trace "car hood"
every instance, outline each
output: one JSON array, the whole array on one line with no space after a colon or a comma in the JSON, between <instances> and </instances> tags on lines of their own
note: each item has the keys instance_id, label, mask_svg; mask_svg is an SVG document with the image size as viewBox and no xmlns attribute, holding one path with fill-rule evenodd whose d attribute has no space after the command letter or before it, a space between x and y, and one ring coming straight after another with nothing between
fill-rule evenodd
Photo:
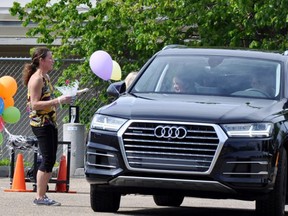
<instances>
[{"instance_id":1,"label":"car hood","mask_svg":"<svg viewBox=\"0 0 288 216\"><path fill-rule=\"evenodd\" d=\"M130 119L153 120L183 121L192 122L221 123L232 122L269 121L279 115L286 101L282 101L233 97L204 96L178 95L154 95L144 94L133 96L128 94L120 97L110 104L101 108L96 112L102 114Z\"/></svg>"}]
</instances>

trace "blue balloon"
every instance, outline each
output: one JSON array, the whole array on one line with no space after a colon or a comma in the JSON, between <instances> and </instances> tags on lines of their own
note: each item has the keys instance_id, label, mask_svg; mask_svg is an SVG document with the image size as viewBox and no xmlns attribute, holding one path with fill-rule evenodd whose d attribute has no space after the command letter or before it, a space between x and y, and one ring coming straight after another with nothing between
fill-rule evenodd
<instances>
[{"instance_id":1,"label":"blue balloon","mask_svg":"<svg viewBox=\"0 0 288 216\"><path fill-rule=\"evenodd\" d=\"M0 96L0 115L3 113L4 109L4 101Z\"/></svg>"}]
</instances>

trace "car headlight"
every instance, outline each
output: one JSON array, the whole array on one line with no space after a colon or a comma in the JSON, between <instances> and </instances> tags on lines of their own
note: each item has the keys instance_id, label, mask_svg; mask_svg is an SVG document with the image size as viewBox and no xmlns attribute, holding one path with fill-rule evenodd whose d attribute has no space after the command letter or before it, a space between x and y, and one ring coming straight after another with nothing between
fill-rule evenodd
<instances>
[{"instance_id":1,"label":"car headlight","mask_svg":"<svg viewBox=\"0 0 288 216\"><path fill-rule=\"evenodd\" d=\"M241 124L226 124L222 125L229 137L270 137L272 134L273 128L273 124L271 123L243 123Z\"/></svg>"},{"instance_id":2,"label":"car headlight","mask_svg":"<svg viewBox=\"0 0 288 216\"><path fill-rule=\"evenodd\" d=\"M91 128L96 129L112 131L118 131L121 126L128 120L126 119L118 118L114 117L97 114L93 117L91 124Z\"/></svg>"}]
</instances>

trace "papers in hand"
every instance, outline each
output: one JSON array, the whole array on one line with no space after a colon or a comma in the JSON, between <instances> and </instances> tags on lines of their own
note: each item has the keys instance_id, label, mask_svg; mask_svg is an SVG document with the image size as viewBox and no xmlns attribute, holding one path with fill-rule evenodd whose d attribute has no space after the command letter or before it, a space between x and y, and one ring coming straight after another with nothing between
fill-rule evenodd
<instances>
[{"instance_id":1,"label":"papers in hand","mask_svg":"<svg viewBox=\"0 0 288 216\"><path fill-rule=\"evenodd\" d=\"M90 90L87 88L83 88L85 89L77 90L77 95L80 95L87 92L88 91Z\"/></svg>"},{"instance_id":2,"label":"papers in hand","mask_svg":"<svg viewBox=\"0 0 288 216\"><path fill-rule=\"evenodd\" d=\"M69 96L76 96L78 90L79 84L79 83L77 80L67 86L55 86L56 89L62 93L62 95Z\"/></svg>"}]
</instances>

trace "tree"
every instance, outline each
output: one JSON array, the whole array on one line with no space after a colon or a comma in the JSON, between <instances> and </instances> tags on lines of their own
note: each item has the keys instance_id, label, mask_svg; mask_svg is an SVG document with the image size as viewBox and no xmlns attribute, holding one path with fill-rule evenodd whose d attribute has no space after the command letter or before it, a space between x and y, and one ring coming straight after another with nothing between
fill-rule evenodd
<instances>
[{"instance_id":1,"label":"tree","mask_svg":"<svg viewBox=\"0 0 288 216\"><path fill-rule=\"evenodd\" d=\"M18 17L23 22L23 26L30 27L27 33L28 37L38 37L38 42L52 47L54 55L57 59L64 59L68 57L77 57L83 59L81 63L72 65L65 70L61 79L60 83L67 79L81 78L82 84L92 80L91 87L101 86L100 90L104 90L107 83L94 76L89 67L89 57L97 50L106 50L111 56L121 66L124 77L131 71L139 70L144 63L156 52L168 44L182 44L196 46L212 46L241 47L261 49L285 50L287 46L287 17L288 11L287 6L288 0L200 0L141 0L137 1L129 0L105 0L99 1L95 0L96 4L92 4L90 0L60 0L53 4L48 0L34 0L22 7L15 1L11 10L11 14ZM97 98L106 103L107 97L100 92ZM52 46L56 40L61 40L61 46ZM91 106L96 101L90 100ZM89 122L89 117L83 122ZM79 8L88 8L80 11Z\"/></svg>"},{"instance_id":2,"label":"tree","mask_svg":"<svg viewBox=\"0 0 288 216\"><path fill-rule=\"evenodd\" d=\"M192 18L186 14L190 12L185 5L185 1L161 1L153 0L147 1L115 0L97 1L95 6L88 0L60 0L53 4L48 0L34 0L22 7L15 1L10 11L11 14L18 17L23 22L23 26L28 27L27 36L32 37L38 37L38 42L46 44L52 48L55 59L63 59L73 57L77 57L83 59L82 63L72 65L65 70L59 84L64 84L66 79L77 79L84 83L93 80L90 88L94 86L102 86L101 90L106 89L105 87L108 83L101 80L92 73L89 67L89 58L94 51L99 50L106 50L111 56L122 67L123 77L131 71L139 70L144 63L156 52L167 44L172 43L183 43L183 40L189 38L189 32L182 29L187 29L188 18ZM100 94L96 97L104 102L107 100L105 94ZM51 46L56 40L61 40L61 46ZM88 8L85 10L78 10L82 7ZM91 106L96 101L90 100ZM91 120L88 116L85 122Z\"/></svg>"},{"instance_id":3,"label":"tree","mask_svg":"<svg viewBox=\"0 0 288 216\"><path fill-rule=\"evenodd\" d=\"M239 47L243 47L256 49L273 50L283 51L283 50L287 49L288 15L287 17L288 10L286 6L288 2L287 0L256 0L252 1L246 0L204 0L195 5L197 13L197 23L199 27L199 33L203 45L216 46ZM202 12L207 11L206 14Z\"/></svg>"},{"instance_id":4,"label":"tree","mask_svg":"<svg viewBox=\"0 0 288 216\"><path fill-rule=\"evenodd\" d=\"M57 39L61 38L61 45L53 48L57 57L62 57L76 56L87 59L94 51L102 49L108 51L111 56L119 61L125 67L131 67L137 69L154 53L163 47L166 43L183 43L183 39L188 36L181 30L187 25L187 8L184 9L185 1L159 1L155 0L145 1L131 1L113 0L99 1L94 7L89 0L61 0L51 5L49 0L34 0L22 7L16 1L10 11L13 16L18 15L18 18L23 21L23 26L27 27L30 25L27 35L31 37L37 36L39 43L51 44ZM88 10L82 12L78 10L80 6L88 8ZM30 24L37 23L36 26Z\"/></svg>"}]
</instances>

